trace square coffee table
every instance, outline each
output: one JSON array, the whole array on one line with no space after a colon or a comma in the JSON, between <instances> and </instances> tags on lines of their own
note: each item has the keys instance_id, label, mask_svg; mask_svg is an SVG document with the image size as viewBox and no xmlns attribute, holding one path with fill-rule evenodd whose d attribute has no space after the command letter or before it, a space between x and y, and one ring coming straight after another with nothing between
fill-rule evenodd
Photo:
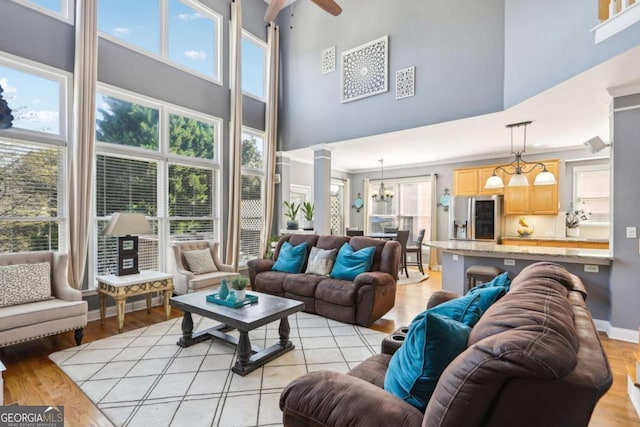
<instances>
[{"instance_id":1,"label":"square coffee table","mask_svg":"<svg viewBox=\"0 0 640 427\"><path fill-rule=\"evenodd\" d=\"M288 320L288 316L304 309L304 302L284 298L261 293L247 292L247 294L259 296L258 303L234 308L208 302L205 297L213 292L209 290L172 297L170 301L171 306L181 309L184 313L182 323L182 336L176 344L182 347L187 347L213 337L236 345L238 349L238 359L232 368L233 372L243 376L281 355L295 348L289 338L290 328ZM265 349L251 345L247 332L280 319L279 332L279 342ZM221 322L221 324L205 330L193 333L193 325L192 312L200 315ZM230 329L237 329L239 333L239 338L226 334Z\"/></svg>"}]
</instances>

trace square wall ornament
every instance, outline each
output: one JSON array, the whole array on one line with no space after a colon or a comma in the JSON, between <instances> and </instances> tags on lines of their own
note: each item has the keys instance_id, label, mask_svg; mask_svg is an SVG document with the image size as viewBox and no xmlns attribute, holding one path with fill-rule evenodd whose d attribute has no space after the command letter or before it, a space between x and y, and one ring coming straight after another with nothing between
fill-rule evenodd
<instances>
[{"instance_id":1,"label":"square wall ornament","mask_svg":"<svg viewBox=\"0 0 640 427\"><path fill-rule=\"evenodd\" d=\"M396 71L396 100L408 97L414 96L415 80L415 67L410 67L400 70Z\"/></svg>"},{"instance_id":2,"label":"square wall ornament","mask_svg":"<svg viewBox=\"0 0 640 427\"><path fill-rule=\"evenodd\" d=\"M322 51L322 59L321 72L323 75L332 72L336 71L336 46L331 47L326 49Z\"/></svg>"},{"instance_id":3,"label":"square wall ornament","mask_svg":"<svg viewBox=\"0 0 640 427\"><path fill-rule=\"evenodd\" d=\"M342 64L341 77L342 82L341 87L341 102L344 103L385 92L388 90L388 36L385 36L344 52L341 55Z\"/></svg>"}]
</instances>

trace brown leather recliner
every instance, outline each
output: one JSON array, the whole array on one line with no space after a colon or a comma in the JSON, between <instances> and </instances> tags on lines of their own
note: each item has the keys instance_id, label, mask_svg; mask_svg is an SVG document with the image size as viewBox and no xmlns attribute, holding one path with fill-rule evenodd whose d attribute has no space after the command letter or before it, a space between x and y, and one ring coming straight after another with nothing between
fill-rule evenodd
<instances>
[{"instance_id":1,"label":"brown leather recliner","mask_svg":"<svg viewBox=\"0 0 640 427\"><path fill-rule=\"evenodd\" d=\"M358 237L324 235L294 234L281 237L274 252L273 260L263 259L249 260L248 265L252 290L301 301L305 303L305 311L343 322L368 326L388 312L395 304L396 283L401 251L400 244L395 241L389 241L358 236ZM277 259L282 245L287 241L296 246L303 242L307 242L307 257L313 246L323 249L340 249L347 241L356 251L367 247L376 246L372 265L368 272L358 275L354 281L341 280L314 274L305 274L307 260L302 269L303 273L296 274L274 271L270 270Z\"/></svg>"},{"instance_id":2,"label":"brown leather recliner","mask_svg":"<svg viewBox=\"0 0 640 427\"><path fill-rule=\"evenodd\" d=\"M471 332L466 350L450 363L441 376L424 413L383 389L384 380L391 354L378 354L361 363L347 374L327 371L311 372L291 382L281 394L280 405L285 426L466 426L586 426L597 402L612 384L612 373L592 320L584 301L586 294L582 281L559 265L545 262L529 265L515 278L508 293L486 311ZM456 296L450 293L438 292L429 301L430 307Z\"/></svg>"}]
</instances>

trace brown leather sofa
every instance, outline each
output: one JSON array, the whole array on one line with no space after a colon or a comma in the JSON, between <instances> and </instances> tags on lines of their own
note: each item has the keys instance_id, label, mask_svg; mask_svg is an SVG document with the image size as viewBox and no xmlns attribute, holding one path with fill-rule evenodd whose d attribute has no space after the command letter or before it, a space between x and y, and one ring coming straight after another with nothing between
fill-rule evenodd
<instances>
[{"instance_id":1,"label":"brown leather sofa","mask_svg":"<svg viewBox=\"0 0 640 427\"><path fill-rule=\"evenodd\" d=\"M384 379L392 354L378 354L359 364L347 374L327 371L311 372L291 382L281 394L280 405L285 426L466 426L587 426L598 399L611 387L612 374L591 317L585 305L586 292L580 279L554 263L537 263L525 268L513 281L509 292L486 311L471 332L466 350L450 363L441 376L424 413L383 389ZM429 307L457 296L440 290L429 300Z\"/></svg>"},{"instance_id":2,"label":"brown leather sofa","mask_svg":"<svg viewBox=\"0 0 640 427\"><path fill-rule=\"evenodd\" d=\"M305 311L318 314L328 318L347 323L369 326L392 308L395 302L396 283L401 249L399 242L362 237L322 235L294 234L281 237L274 252L273 260L263 259L255 259L248 262L251 286L252 290L305 302ZM323 249L340 249L347 241L356 251L366 247L376 246L376 250L370 270L357 276L353 282L314 274L293 274L270 270L277 260L282 244L287 241L296 246L303 242L307 242L307 258L313 246ZM306 271L307 260L301 271Z\"/></svg>"}]
</instances>

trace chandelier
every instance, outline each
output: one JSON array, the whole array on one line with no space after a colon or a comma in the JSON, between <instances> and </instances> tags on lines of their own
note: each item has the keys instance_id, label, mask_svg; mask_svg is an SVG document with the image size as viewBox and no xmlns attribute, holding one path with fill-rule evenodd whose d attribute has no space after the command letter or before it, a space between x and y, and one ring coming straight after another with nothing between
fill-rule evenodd
<instances>
[{"instance_id":1,"label":"chandelier","mask_svg":"<svg viewBox=\"0 0 640 427\"><path fill-rule=\"evenodd\" d=\"M526 150L526 126L532 123L532 120L523 122L506 125L511 131L511 153L516 157L511 163L499 166L495 168L492 175L486 180L485 189L496 189L504 187L504 183L501 177L495 173L499 170L508 175L511 175L508 186L513 187L524 186L528 186L529 184L526 174L533 172L537 167L543 170L535 178L534 185L551 185L557 182L553 173L549 172L544 164L540 162L528 162L523 160L522 157ZM521 152L514 150L513 137L515 127L524 126L523 135L523 143Z\"/></svg>"},{"instance_id":2,"label":"chandelier","mask_svg":"<svg viewBox=\"0 0 640 427\"><path fill-rule=\"evenodd\" d=\"M377 192L372 193L371 195L374 202L391 202L394 196L394 192L385 188L383 180L384 178L384 170L383 165L384 159L379 159L381 166L381 180L380 185Z\"/></svg>"}]
</instances>

